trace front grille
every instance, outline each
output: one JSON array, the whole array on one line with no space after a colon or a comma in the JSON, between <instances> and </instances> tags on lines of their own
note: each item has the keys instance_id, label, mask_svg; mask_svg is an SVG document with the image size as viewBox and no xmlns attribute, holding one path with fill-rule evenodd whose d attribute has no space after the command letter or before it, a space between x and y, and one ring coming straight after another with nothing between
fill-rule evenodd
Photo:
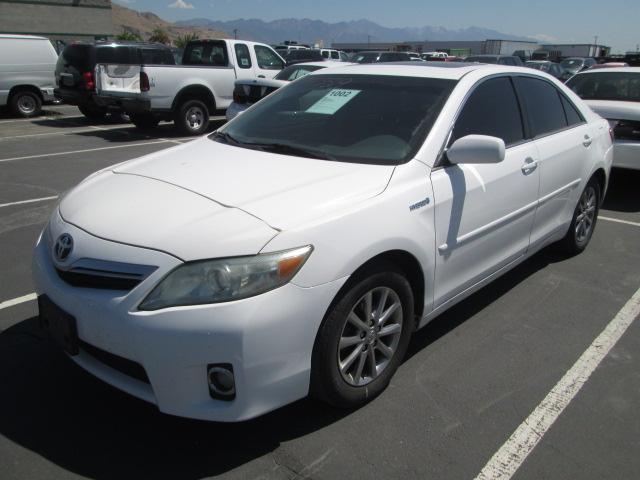
<instances>
[{"instance_id":1,"label":"front grille","mask_svg":"<svg viewBox=\"0 0 640 480\"><path fill-rule=\"evenodd\" d=\"M622 140L633 140L640 141L640 121L620 120L616 120L616 124L614 128L614 138Z\"/></svg>"},{"instance_id":2,"label":"front grille","mask_svg":"<svg viewBox=\"0 0 640 480\"><path fill-rule=\"evenodd\" d=\"M117 371L123 374L150 385L150 382L146 372L142 365L136 362L105 351L79 339L79 346L82 351L92 357L96 360Z\"/></svg>"},{"instance_id":3,"label":"front grille","mask_svg":"<svg viewBox=\"0 0 640 480\"><path fill-rule=\"evenodd\" d=\"M157 267L153 266L119 263L121 262L110 262L92 259L80 259L67 269L56 268L57 273L60 278L67 283L75 287L127 291L131 290L151 274Z\"/></svg>"}]
</instances>

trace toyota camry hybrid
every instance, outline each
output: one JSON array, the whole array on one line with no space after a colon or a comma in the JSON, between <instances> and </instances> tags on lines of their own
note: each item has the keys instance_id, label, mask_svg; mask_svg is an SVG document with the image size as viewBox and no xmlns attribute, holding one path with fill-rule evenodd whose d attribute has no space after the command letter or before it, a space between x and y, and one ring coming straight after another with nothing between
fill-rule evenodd
<instances>
[{"instance_id":1,"label":"toyota camry hybrid","mask_svg":"<svg viewBox=\"0 0 640 480\"><path fill-rule=\"evenodd\" d=\"M310 394L335 406L355 407L381 394L400 365L414 330L545 246L557 242L570 254L580 253L589 243L607 186L612 157L612 140L608 122L591 111L580 98L550 75L527 68L459 63L421 64L416 62L352 66L319 70L275 92L215 132L192 142L95 172L63 197L37 242L32 263L42 326L76 363L109 384L156 405L162 413L222 422L250 419Z\"/></svg>"}]
</instances>

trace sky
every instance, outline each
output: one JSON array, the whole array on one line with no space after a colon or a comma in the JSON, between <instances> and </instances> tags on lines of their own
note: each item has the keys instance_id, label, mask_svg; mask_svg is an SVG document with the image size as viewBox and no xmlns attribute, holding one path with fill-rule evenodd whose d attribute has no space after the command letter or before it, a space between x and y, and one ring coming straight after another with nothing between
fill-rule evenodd
<instances>
[{"instance_id":1,"label":"sky","mask_svg":"<svg viewBox=\"0 0 640 480\"><path fill-rule=\"evenodd\" d=\"M640 0L634 0L565 0L545 0L524 2L516 0L460 0L444 2L436 2L428 0L115 0L115 2L140 11L152 11L164 19L171 21L195 18L207 18L217 20L230 20L240 18L256 18L266 21L282 18L308 18L331 22L367 19L387 27L441 26L450 29L463 28L473 26L493 29L505 33L535 38L543 42L564 43L593 43L597 34L599 44L611 46L616 53L635 50L640 42Z\"/></svg>"}]
</instances>

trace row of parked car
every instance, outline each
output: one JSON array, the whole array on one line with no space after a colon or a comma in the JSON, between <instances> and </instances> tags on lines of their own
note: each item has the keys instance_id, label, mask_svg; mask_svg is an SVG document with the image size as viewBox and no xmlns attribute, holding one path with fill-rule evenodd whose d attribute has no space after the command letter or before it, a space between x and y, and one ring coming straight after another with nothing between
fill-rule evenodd
<instances>
[{"instance_id":1,"label":"row of parked car","mask_svg":"<svg viewBox=\"0 0 640 480\"><path fill-rule=\"evenodd\" d=\"M231 119L277 89L316 70L365 63L401 62L448 61L460 60L440 52L421 54L410 52L364 52L353 54L346 63L342 52L329 49L286 48L285 59L271 46L255 42L231 39L191 41L185 47L180 65L176 65L174 55L168 47L162 44L139 42L117 42L75 43L67 46L59 56L46 38L32 36L0 35L0 106L7 105L18 115L27 117L39 114L42 103L58 98L66 103L77 106L85 116L98 120L112 110L126 113L136 126L143 129L154 128L161 120L170 120L186 135L198 135L207 131L210 115L226 112L227 118ZM547 61L527 61L524 66L543 71L564 81L598 113L609 120L619 145L616 164L637 169L640 163L640 69L617 64L599 65L593 58L568 58L559 63ZM476 55L465 58L465 62L523 66L520 57L500 55ZM301 61L311 53L315 61Z\"/></svg>"}]
</instances>

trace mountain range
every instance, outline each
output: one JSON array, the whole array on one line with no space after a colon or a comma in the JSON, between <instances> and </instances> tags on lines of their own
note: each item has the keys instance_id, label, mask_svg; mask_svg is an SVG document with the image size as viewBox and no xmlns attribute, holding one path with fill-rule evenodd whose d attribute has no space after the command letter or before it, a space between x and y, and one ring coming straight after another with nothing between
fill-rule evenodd
<instances>
[{"instance_id":1,"label":"mountain range","mask_svg":"<svg viewBox=\"0 0 640 480\"><path fill-rule=\"evenodd\" d=\"M240 19L228 21L220 21L203 18L190 19L173 23L182 27L194 27L222 31L232 36L235 29L239 38L273 44L281 43L286 40L292 40L301 43L323 43L326 47L332 43L357 42L368 42L374 43L383 42L465 40L502 39L509 40L532 40L525 37L507 34L494 30L477 27L471 27L460 29L450 29L434 26L395 28L385 27L366 19L334 23L329 23L319 20L286 18L267 22L257 19Z\"/></svg>"}]
</instances>

